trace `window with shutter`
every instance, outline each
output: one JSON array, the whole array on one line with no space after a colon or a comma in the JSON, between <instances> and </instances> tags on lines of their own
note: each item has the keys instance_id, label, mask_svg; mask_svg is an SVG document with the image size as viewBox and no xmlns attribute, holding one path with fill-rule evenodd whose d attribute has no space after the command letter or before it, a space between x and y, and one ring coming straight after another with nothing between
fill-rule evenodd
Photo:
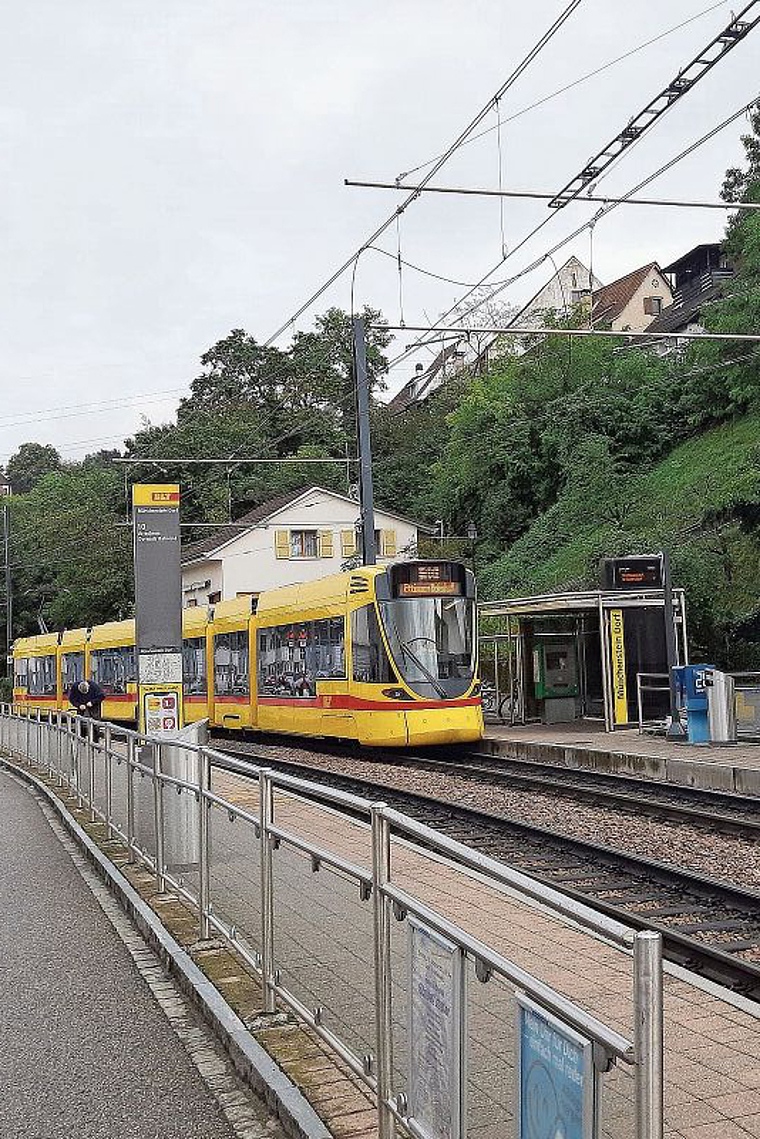
<instances>
[{"instance_id":1,"label":"window with shutter","mask_svg":"<svg viewBox=\"0 0 760 1139\"><path fill-rule=\"evenodd\" d=\"M396 556L396 533L394 529L382 530L382 556L391 558Z\"/></svg>"},{"instance_id":2,"label":"window with shutter","mask_svg":"<svg viewBox=\"0 0 760 1139\"><path fill-rule=\"evenodd\" d=\"M276 530L274 535L275 545L275 550L276 558L281 559L286 559L290 557L290 534L288 530Z\"/></svg>"},{"instance_id":3,"label":"window with shutter","mask_svg":"<svg viewBox=\"0 0 760 1139\"><path fill-rule=\"evenodd\" d=\"M343 557L349 557L354 555L356 551L356 535L354 529L341 530L341 552Z\"/></svg>"},{"instance_id":4,"label":"window with shutter","mask_svg":"<svg viewBox=\"0 0 760 1139\"><path fill-rule=\"evenodd\" d=\"M319 530L319 556L322 558L333 558L333 532L330 530Z\"/></svg>"}]
</instances>

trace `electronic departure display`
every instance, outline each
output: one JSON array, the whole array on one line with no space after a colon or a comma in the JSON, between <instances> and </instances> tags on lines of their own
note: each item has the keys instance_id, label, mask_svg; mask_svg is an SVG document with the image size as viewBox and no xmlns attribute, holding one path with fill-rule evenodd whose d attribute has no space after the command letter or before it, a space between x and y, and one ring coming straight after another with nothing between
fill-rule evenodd
<instances>
[{"instance_id":1,"label":"electronic departure display","mask_svg":"<svg viewBox=\"0 0 760 1139\"><path fill-rule=\"evenodd\" d=\"M661 558L656 555L624 558L606 559L604 563L605 583L607 588L620 590L650 588L662 588L662 565Z\"/></svg>"},{"instance_id":2,"label":"electronic departure display","mask_svg":"<svg viewBox=\"0 0 760 1139\"><path fill-rule=\"evenodd\" d=\"M451 562L426 562L402 564L391 568L394 596L402 597L461 596L464 592L463 568L460 564Z\"/></svg>"}]
</instances>

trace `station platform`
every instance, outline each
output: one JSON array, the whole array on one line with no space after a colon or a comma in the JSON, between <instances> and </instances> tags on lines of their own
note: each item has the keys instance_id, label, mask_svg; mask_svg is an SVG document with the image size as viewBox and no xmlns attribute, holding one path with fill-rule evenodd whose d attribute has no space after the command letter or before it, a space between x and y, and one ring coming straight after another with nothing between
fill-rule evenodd
<instances>
[{"instance_id":1,"label":"station platform","mask_svg":"<svg viewBox=\"0 0 760 1139\"><path fill-rule=\"evenodd\" d=\"M703 788L760 796L760 743L744 742L728 745L695 745L670 741L659 735L640 734L637 729L622 729L608 734L598 722L582 721L571 724L555 725L534 724L514 725L487 724L483 748L495 754L575 768L584 768L605 773L615 773Z\"/></svg>"},{"instance_id":2,"label":"station platform","mask_svg":"<svg viewBox=\"0 0 760 1139\"><path fill-rule=\"evenodd\" d=\"M237 1125L230 1121L198 1065L226 1074L213 1043L164 974L161 964L132 928L130 944L126 944L28 790L0 770L0 910L0 952L5 980L0 1018L0 1069L3 1087L2 1134L8 1136L76 1136L88 1139L251 1139L281 1134L261 1102L248 1102L235 1090ZM231 1072L218 1084L229 1095L235 1083ZM107 901L118 910L118 905L104 889ZM189 1050L178 1034L180 1027L190 1046ZM158 1002L154 985L161 989L161 1007ZM145 976L158 978L150 988Z\"/></svg>"},{"instance_id":3,"label":"station platform","mask_svg":"<svg viewBox=\"0 0 760 1139\"><path fill-rule=\"evenodd\" d=\"M624 1034L632 1033L631 961L627 954L564 918L441 858L395 839L392 858L394 880L438 911ZM666 963L665 990L665 1139L743 1139L760 1136L760 1006ZM360 1051L372 1048L371 929L368 907L351 890L336 888L333 875L312 873L294 854L284 849L277 853L278 962L283 974L309 1007L323 1007L325 1023L334 1025ZM502 1139L514 1122L514 1001L503 986L473 983L468 986L469 1133L472 1139ZM314 842L324 842L329 827L330 848L355 864L367 866L367 827L332 811L278 792L275 809L279 824ZM635 1139L633 1081L624 1069L614 1069L605 1078L603 1139ZM396 1028L394 1067L403 1087L406 1063L403 1042L408 1013L406 994L406 928L400 924L394 932L394 1020ZM249 781L233 774L214 771L215 791L255 812L257 799ZM230 890L219 902L246 927L255 917Z\"/></svg>"}]
</instances>

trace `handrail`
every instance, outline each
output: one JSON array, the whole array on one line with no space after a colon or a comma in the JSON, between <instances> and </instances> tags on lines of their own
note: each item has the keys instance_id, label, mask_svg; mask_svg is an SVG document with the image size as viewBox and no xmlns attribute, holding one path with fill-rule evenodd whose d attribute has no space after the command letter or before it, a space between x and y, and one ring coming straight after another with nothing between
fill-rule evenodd
<instances>
[{"instance_id":1,"label":"handrail","mask_svg":"<svg viewBox=\"0 0 760 1139\"><path fill-rule=\"evenodd\" d=\"M154 872L160 889L170 887L198 911L201 939L219 934L261 977L265 1012L274 1013L277 998L310 1028L376 1096L380 1139L391 1139L393 1118L412 1137L421 1134L417 1121L407 1115L404 1095L395 1093L391 1046L393 1035L391 925L394 913L399 922L411 915L473 963L477 979L485 984L492 976L529 997L595 1045L594 1062L602 1068L616 1060L634 1068L638 1139L661 1139L662 1063L662 938L657 932L635 930L499 861L445 835L392 807L293 775L243 762L204 745L147 736L119 725L103 724L104 739L96 745L93 721L87 720L84 734L76 718L66 713L17 715L8 705L0 705L0 747L46 770L74 792L81 807L106 824L108 836L125 838L130 860L140 862ZM485 884L514 894L601 937L631 955L635 1030L632 1041L400 885L393 878L393 865L399 842L444 857L451 866L476 873ZM322 1009L309 1010L279 975L276 960L278 913L275 903L274 849L285 845L310 860L313 873L324 869L358 885L362 901L371 902L373 937L371 968L374 976L375 1055L361 1057L334 1027L323 1023ZM259 952L248 924L241 939L233 923L212 907L220 869L211 875L211 818L218 809L253 830L259 845ZM329 829L316 841L279 824L274 816L282 801L276 791L348 811L367 841L368 868L329 848ZM259 812L244 809L210 787L214 767L255 780L258 786ZM199 805L177 825L164 792L170 787ZM118 812L124 806L123 791L114 811L114 765L126 765L126 826ZM155 854L145 849L146 837L136 816L141 802L149 809ZM169 750L187 754L190 761L186 774L174 764L171 771L161 769ZM135 774L147 779L153 802L136 796ZM198 868L198 885L183 878L187 864ZM140 747L151 747L155 765L143 763ZM639 693L642 679L659 679L661 674L638 674ZM177 842L183 843L181 860L172 852Z\"/></svg>"}]
</instances>

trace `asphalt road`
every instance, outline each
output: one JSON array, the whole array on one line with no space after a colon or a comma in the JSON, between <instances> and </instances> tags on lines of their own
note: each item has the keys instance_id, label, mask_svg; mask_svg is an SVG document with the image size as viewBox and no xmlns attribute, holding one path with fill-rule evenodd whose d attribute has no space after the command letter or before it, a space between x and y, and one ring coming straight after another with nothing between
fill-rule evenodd
<instances>
[{"instance_id":1,"label":"asphalt road","mask_svg":"<svg viewBox=\"0 0 760 1139\"><path fill-rule=\"evenodd\" d=\"M22 1136L32 1139L229 1139L234 1133L110 923L29 793L6 775L0 773L0 1137Z\"/></svg>"}]
</instances>

